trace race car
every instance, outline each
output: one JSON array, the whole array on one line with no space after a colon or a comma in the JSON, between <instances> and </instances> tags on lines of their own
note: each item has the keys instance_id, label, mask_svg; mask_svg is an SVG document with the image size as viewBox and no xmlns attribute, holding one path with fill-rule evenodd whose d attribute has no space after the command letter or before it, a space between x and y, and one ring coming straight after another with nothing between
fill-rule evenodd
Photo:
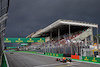
<instances>
[{"instance_id":1,"label":"race car","mask_svg":"<svg viewBox=\"0 0 100 67\"><path fill-rule=\"evenodd\" d=\"M64 62L62 63L68 62L72 62L72 60L71 59L67 59L64 57L60 59L58 58L57 57L56 61Z\"/></svg>"}]
</instances>

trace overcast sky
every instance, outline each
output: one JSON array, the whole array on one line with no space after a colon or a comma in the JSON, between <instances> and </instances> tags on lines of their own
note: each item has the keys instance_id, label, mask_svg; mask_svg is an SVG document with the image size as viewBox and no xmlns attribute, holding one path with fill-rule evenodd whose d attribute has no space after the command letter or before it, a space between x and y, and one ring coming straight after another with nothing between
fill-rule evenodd
<instances>
[{"instance_id":1,"label":"overcast sky","mask_svg":"<svg viewBox=\"0 0 100 67\"><path fill-rule=\"evenodd\" d=\"M6 37L25 37L30 34L30 33L35 32L39 29L43 28L56 21L59 19L73 20L87 22L95 23L100 25L100 0L10 0L9 13L7 23L6 33Z\"/></svg>"}]
</instances>

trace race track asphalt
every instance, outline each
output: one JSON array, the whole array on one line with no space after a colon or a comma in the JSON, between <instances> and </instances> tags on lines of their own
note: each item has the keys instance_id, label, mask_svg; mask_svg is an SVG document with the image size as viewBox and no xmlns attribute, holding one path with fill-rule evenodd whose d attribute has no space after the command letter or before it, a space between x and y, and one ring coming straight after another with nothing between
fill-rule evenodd
<instances>
[{"instance_id":1,"label":"race track asphalt","mask_svg":"<svg viewBox=\"0 0 100 67\"><path fill-rule=\"evenodd\" d=\"M11 52L7 52L6 54L5 52L9 65L9 67L100 67L100 65L96 64L86 63L82 62L78 62L74 61L70 63L64 63L57 61L55 61L56 58L45 56L33 54L25 53L15 52L12 54L9 53Z\"/></svg>"}]
</instances>

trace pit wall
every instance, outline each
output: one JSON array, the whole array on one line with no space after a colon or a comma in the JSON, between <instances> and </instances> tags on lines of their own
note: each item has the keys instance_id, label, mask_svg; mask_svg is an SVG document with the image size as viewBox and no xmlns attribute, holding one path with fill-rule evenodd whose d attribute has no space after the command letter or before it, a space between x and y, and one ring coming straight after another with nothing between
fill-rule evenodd
<instances>
[{"instance_id":1,"label":"pit wall","mask_svg":"<svg viewBox=\"0 0 100 67\"><path fill-rule=\"evenodd\" d=\"M30 53L36 54L36 52L34 51L16 51L14 52L19 52Z\"/></svg>"},{"instance_id":2,"label":"pit wall","mask_svg":"<svg viewBox=\"0 0 100 67\"><path fill-rule=\"evenodd\" d=\"M30 51L14 51L17 52L21 52L28 53L39 54L49 56L59 57L63 57L63 54L53 53L52 53L44 52L46 53L42 52Z\"/></svg>"}]
</instances>

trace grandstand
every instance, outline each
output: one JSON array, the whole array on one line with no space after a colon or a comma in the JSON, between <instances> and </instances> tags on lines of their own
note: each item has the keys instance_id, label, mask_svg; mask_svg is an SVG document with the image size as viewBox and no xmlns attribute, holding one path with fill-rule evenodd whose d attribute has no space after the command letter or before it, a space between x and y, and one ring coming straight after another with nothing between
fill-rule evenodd
<instances>
[{"instance_id":1,"label":"grandstand","mask_svg":"<svg viewBox=\"0 0 100 67\"><path fill-rule=\"evenodd\" d=\"M66 56L73 54L75 54L80 55L82 51L83 48L89 49L90 47L88 46L93 45L94 45L93 34L93 28L97 28L97 35L98 33L98 24L95 24L83 22L68 20L64 20L60 19L55 22L46 27L38 32L34 33L36 34L31 35L31 38L41 37L45 37L46 41L46 42L41 44L40 46L41 48L41 52L45 52L58 53L62 53L68 55ZM98 44L98 39L97 42Z\"/></svg>"}]
</instances>

